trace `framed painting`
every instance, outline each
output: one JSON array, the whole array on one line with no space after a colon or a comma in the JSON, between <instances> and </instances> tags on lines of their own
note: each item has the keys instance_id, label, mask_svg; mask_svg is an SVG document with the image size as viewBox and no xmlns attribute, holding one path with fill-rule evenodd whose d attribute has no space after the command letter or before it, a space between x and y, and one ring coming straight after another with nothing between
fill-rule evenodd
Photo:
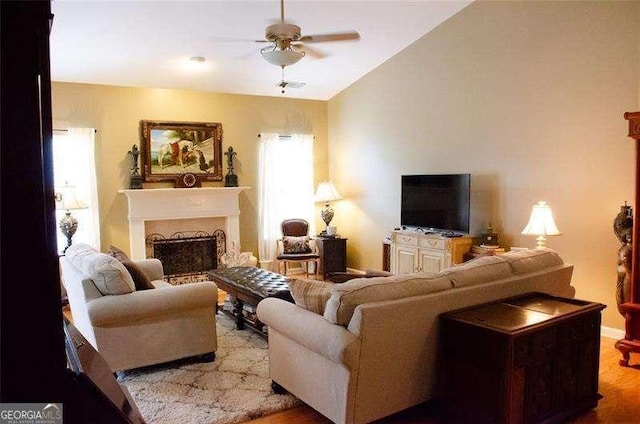
<instances>
[{"instance_id":1,"label":"framed painting","mask_svg":"<svg viewBox=\"0 0 640 424\"><path fill-rule=\"evenodd\" d=\"M199 179L207 181L223 181L222 160L222 123L178 122L140 120L141 154L144 181L151 182L175 180L186 173L195 174Z\"/></svg>"}]
</instances>

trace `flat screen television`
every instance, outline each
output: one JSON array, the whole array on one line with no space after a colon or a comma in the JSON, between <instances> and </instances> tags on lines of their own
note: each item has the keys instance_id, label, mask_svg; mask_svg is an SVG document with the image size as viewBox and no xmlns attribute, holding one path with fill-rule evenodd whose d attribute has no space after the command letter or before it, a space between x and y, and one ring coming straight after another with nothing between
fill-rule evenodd
<instances>
[{"instance_id":1,"label":"flat screen television","mask_svg":"<svg viewBox=\"0 0 640 424\"><path fill-rule=\"evenodd\" d=\"M402 175L401 180L401 226L406 227L418 227L425 229L439 231L449 231L463 233L469 233L470 203L470 174L442 174L440 175Z\"/></svg>"}]
</instances>

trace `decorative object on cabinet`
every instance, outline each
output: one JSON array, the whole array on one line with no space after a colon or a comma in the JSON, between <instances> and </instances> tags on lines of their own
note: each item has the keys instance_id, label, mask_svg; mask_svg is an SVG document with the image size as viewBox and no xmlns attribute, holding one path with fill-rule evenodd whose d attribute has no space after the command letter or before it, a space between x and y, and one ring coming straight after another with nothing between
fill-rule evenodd
<instances>
[{"instance_id":1,"label":"decorative object on cabinet","mask_svg":"<svg viewBox=\"0 0 640 424\"><path fill-rule=\"evenodd\" d=\"M214 181L222 181L222 124L217 123L152 121L143 120L140 123L141 150L144 181L148 182L174 180L183 174L190 173L197 175L203 180Z\"/></svg>"},{"instance_id":2,"label":"decorative object on cabinet","mask_svg":"<svg viewBox=\"0 0 640 424\"><path fill-rule=\"evenodd\" d=\"M618 251L617 273L618 277L616 285L616 301L618 310L624 318L625 313L620 306L630 300L631 264L632 241L633 219L633 210L626 203L620 207L620 211L616 216L613 222L613 230L621 245Z\"/></svg>"},{"instance_id":3,"label":"decorative object on cabinet","mask_svg":"<svg viewBox=\"0 0 640 424\"><path fill-rule=\"evenodd\" d=\"M139 156L140 152L137 145L134 144L128 154L132 156L133 161L132 161L130 181L130 189L142 189L142 177L139 172L139 168L138 164Z\"/></svg>"},{"instance_id":4,"label":"decorative object on cabinet","mask_svg":"<svg viewBox=\"0 0 640 424\"><path fill-rule=\"evenodd\" d=\"M330 223L334 216L334 210L330 207L330 202L334 200L338 200L341 198L339 194L334 186L332 182L326 182L320 183L315 194L315 202L325 202L325 208L321 212L321 218L325 223L327 228L320 235L327 235L328 233L327 229L328 229Z\"/></svg>"},{"instance_id":5,"label":"decorative object on cabinet","mask_svg":"<svg viewBox=\"0 0 640 424\"><path fill-rule=\"evenodd\" d=\"M465 261L477 258L477 257L498 255L506 253L506 249L498 247L482 245L478 246L473 245L469 252L464 255L464 259Z\"/></svg>"},{"instance_id":6,"label":"decorative object on cabinet","mask_svg":"<svg viewBox=\"0 0 640 424\"><path fill-rule=\"evenodd\" d=\"M397 274L402 274L431 271L438 272L452 265L464 262L464 255L470 251L473 243L473 238L468 236L454 237L446 237L441 234L407 230L396 230L391 233L391 245L390 272Z\"/></svg>"},{"instance_id":7,"label":"decorative object on cabinet","mask_svg":"<svg viewBox=\"0 0 640 424\"><path fill-rule=\"evenodd\" d=\"M229 146L227 150L224 154L227 158L227 162L228 172L225 178L225 187L238 187L238 178L236 174L235 176L234 169L234 165L233 161L237 154L234 150L232 146Z\"/></svg>"},{"instance_id":8,"label":"decorative object on cabinet","mask_svg":"<svg viewBox=\"0 0 640 424\"><path fill-rule=\"evenodd\" d=\"M486 232L480 235L480 240L481 246L488 247L499 247L499 235L493 231L491 224L489 222Z\"/></svg>"},{"instance_id":9,"label":"decorative object on cabinet","mask_svg":"<svg viewBox=\"0 0 640 424\"><path fill-rule=\"evenodd\" d=\"M73 236L76 232L78 225L77 219L71 215L71 210L77 210L89 208L88 207L85 202L77 196L76 187L65 182L65 185L56 192L55 196L56 210L65 210L65 216L59 221L59 227L62 233L67 239L67 244L63 251L63 255L71 245Z\"/></svg>"},{"instance_id":10,"label":"decorative object on cabinet","mask_svg":"<svg viewBox=\"0 0 640 424\"><path fill-rule=\"evenodd\" d=\"M548 204L544 201L538 201L538 203L533 206L532 212L528 223L521 234L526 235L533 235L537 236L536 248L540 249L545 247L546 236L553 236L561 234L556 225L554 220L552 211Z\"/></svg>"},{"instance_id":11,"label":"decorative object on cabinet","mask_svg":"<svg viewBox=\"0 0 640 424\"><path fill-rule=\"evenodd\" d=\"M598 392L599 357L601 312L606 306L599 303L553 296L543 293L530 293L515 297L445 313L440 316L440 351L442 360L438 382L438 395L441 411L445 419L455 422L516 423L564 422L573 415L596 407L601 396Z\"/></svg>"},{"instance_id":12,"label":"decorative object on cabinet","mask_svg":"<svg viewBox=\"0 0 640 424\"><path fill-rule=\"evenodd\" d=\"M620 361L620 365L629 367L630 353L640 353L640 254L640 227L637 225L633 225L631 237L631 274L629 292L630 292L629 301L622 303L619 307L625 319L625 335L624 339L618 340L614 346L621 352L623 357ZM636 159L635 168L635 179L636 183L635 192L635 207L633 210L633 223L637 223L638 219L637 212L640 201L640 188L638 185L638 179L640 176L640 160L639 156L640 150L640 111L636 112L626 112L623 118L629 121L629 131L628 136L635 140Z\"/></svg>"}]
</instances>

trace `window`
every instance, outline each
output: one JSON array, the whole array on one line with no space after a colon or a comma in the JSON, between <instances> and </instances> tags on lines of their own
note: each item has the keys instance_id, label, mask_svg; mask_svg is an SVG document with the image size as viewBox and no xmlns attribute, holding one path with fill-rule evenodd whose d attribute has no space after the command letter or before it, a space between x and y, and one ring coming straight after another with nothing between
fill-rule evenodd
<instances>
[{"instance_id":1,"label":"window","mask_svg":"<svg viewBox=\"0 0 640 424\"><path fill-rule=\"evenodd\" d=\"M87 208L68 211L78 220L77 230L72 239L73 243L82 242L86 243L100 251L100 227L94 153L95 147L95 130L91 128L71 128L65 132L61 131L56 132L53 137L53 148L54 182L57 193L66 191L65 187L71 186L75 188L76 198ZM58 249L61 254L67 245L67 240L58 227ZM65 215L65 210L56 210L58 223ZM60 202L56 202L57 208Z\"/></svg>"},{"instance_id":2,"label":"window","mask_svg":"<svg viewBox=\"0 0 640 424\"><path fill-rule=\"evenodd\" d=\"M309 234L315 234L313 187L313 136L296 134L287 137L281 135L260 133L259 156L258 190L259 202L259 251L260 261L272 261L276 258L277 239L281 237L280 223L286 218L303 218L309 222Z\"/></svg>"}]
</instances>

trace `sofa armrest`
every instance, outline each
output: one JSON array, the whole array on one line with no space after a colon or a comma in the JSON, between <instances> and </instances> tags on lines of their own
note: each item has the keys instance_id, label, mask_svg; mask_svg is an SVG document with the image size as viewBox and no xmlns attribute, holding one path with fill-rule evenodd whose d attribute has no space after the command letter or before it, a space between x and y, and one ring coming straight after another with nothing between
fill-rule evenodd
<instances>
[{"instance_id":1,"label":"sofa armrest","mask_svg":"<svg viewBox=\"0 0 640 424\"><path fill-rule=\"evenodd\" d=\"M138 321L155 319L162 320L168 319L180 313L203 308L211 308L213 317L217 300L217 287L214 282L207 281L176 286L171 288L143 290L121 295L105 296L91 301L87 303L89 317L93 326L108 326L131 325Z\"/></svg>"},{"instance_id":2,"label":"sofa armrest","mask_svg":"<svg viewBox=\"0 0 640 424\"><path fill-rule=\"evenodd\" d=\"M258 318L269 327L310 350L334 362L343 364L350 368L356 364L359 356L360 346L360 340L345 328L331 323L322 316L309 311L294 304L277 298L267 298L259 302L257 309Z\"/></svg>"},{"instance_id":3,"label":"sofa armrest","mask_svg":"<svg viewBox=\"0 0 640 424\"><path fill-rule=\"evenodd\" d=\"M156 258L150 258L148 259L138 260L134 261L143 271L149 278L151 280L164 280L164 275L163 266L160 260Z\"/></svg>"}]
</instances>

